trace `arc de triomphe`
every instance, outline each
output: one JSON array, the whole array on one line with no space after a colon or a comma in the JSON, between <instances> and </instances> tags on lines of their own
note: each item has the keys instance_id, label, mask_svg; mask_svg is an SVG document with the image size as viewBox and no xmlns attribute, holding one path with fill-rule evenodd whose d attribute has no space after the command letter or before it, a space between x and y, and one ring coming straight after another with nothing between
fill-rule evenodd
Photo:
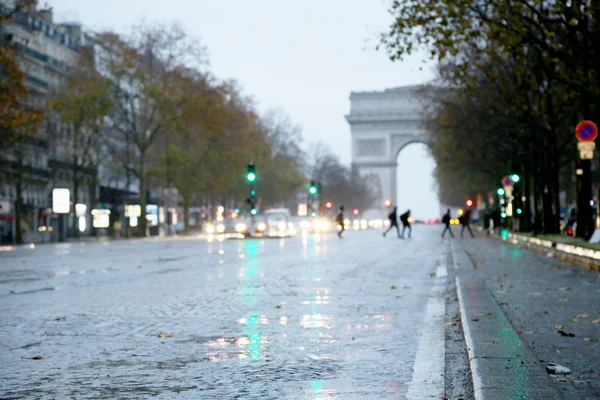
<instances>
[{"instance_id":1,"label":"arc de triomphe","mask_svg":"<svg viewBox=\"0 0 600 400\"><path fill-rule=\"evenodd\" d=\"M421 98L415 91L419 86L404 86L381 91L359 92L352 92L350 96L350 114L345 117L351 127L352 145L352 165L362 175L376 175L379 179L379 189L380 195L373 206L374 209L365 211L369 214L381 216L381 209L385 208L385 201L390 200L393 204L397 204L397 156L402 149L409 144L417 142L425 142L425 132L421 125L421 117L423 109Z\"/></svg>"}]
</instances>

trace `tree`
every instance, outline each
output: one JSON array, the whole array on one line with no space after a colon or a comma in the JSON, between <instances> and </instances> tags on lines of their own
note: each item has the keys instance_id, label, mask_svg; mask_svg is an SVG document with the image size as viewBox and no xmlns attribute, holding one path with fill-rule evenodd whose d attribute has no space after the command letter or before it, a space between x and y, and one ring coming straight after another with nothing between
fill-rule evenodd
<instances>
[{"instance_id":1,"label":"tree","mask_svg":"<svg viewBox=\"0 0 600 400\"><path fill-rule=\"evenodd\" d=\"M526 150L525 158L505 152L500 156L507 167L530 168L534 175L534 187L541 188L546 232L556 232L558 228L556 214L559 208L559 175L564 165L573 162L574 139L571 132L578 118L594 118L600 93L597 75L591 72L600 66L595 45L599 37L597 28L600 5L585 1L563 2L546 2L523 0L488 0L481 2L443 0L431 2L413 2L406 0L393 1L390 11L394 17L390 30L382 35L382 42L392 60L397 60L419 48L427 48L433 58L440 59L444 82L452 89L477 96L475 89L482 89L482 83L490 86L493 97L501 97L505 108L493 114L501 126L510 125L513 132L518 132L519 147ZM453 67L443 71L447 62ZM474 116L473 122L480 120ZM578 62L579 57L586 61Z\"/></svg>"},{"instance_id":2,"label":"tree","mask_svg":"<svg viewBox=\"0 0 600 400\"><path fill-rule=\"evenodd\" d=\"M111 120L113 128L120 133L129 146L133 146L133 155L128 151L125 167L136 175L139 183L140 205L143 213L145 212L147 187L146 182L149 152L157 139L174 129L178 109L176 88L172 85L173 72L200 64L202 60L203 50L195 39L188 37L179 25L145 24L134 27L133 34L126 38L122 38L112 33L104 33L96 36L97 43L104 49L103 56L105 60L103 72L111 83L111 97L115 110L114 116ZM141 217L140 226L142 234L146 235L146 219Z\"/></svg>"},{"instance_id":3,"label":"tree","mask_svg":"<svg viewBox=\"0 0 600 400\"><path fill-rule=\"evenodd\" d=\"M86 169L94 170L94 188L97 182L97 171L100 161L106 126L106 118L112 114L112 101L111 103L109 81L97 73L92 53L89 49L80 49L79 64L76 71L70 75L68 83L50 98L48 102L48 109L55 114L61 123L61 130L56 132L59 143L68 149L72 165L72 171L73 203L78 204L79 198L80 172ZM73 218L72 232L78 237L77 218Z\"/></svg>"},{"instance_id":4,"label":"tree","mask_svg":"<svg viewBox=\"0 0 600 400\"><path fill-rule=\"evenodd\" d=\"M0 180L4 179L15 186L16 196L14 203L16 231L14 233L16 242L20 244L23 240L22 234L23 191L26 179L25 159L30 146L35 140L39 124L42 120L42 114L40 110L33 109L27 102L28 91L25 85L25 75L18 64L17 55L10 42L9 37L3 36L0 40L0 142L2 146L2 153L0 153L0 164L2 168ZM20 11L35 3L29 0L19 0L14 3L13 8L6 11L0 11L0 25L7 24Z\"/></svg>"},{"instance_id":5,"label":"tree","mask_svg":"<svg viewBox=\"0 0 600 400\"><path fill-rule=\"evenodd\" d=\"M355 170L342 165L338 157L333 154L324 144L318 142L312 149L313 158L308 167L308 175L310 179L318 181L321 185L321 194L323 201L329 201L336 205L343 205L348 209L356 208L360 210L365 210L372 206L377 194L373 189L379 185L372 184L373 177L369 176L362 176Z\"/></svg>"},{"instance_id":6,"label":"tree","mask_svg":"<svg viewBox=\"0 0 600 400\"><path fill-rule=\"evenodd\" d=\"M304 154L299 146L302 139L302 130L298 125L294 125L290 118L283 110L275 109L269 111L260 119L265 130L269 151L261 161L261 179L259 186L261 198L266 205L284 205L286 201L295 200L294 195L304 183L306 179L302 171Z\"/></svg>"}]
</instances>

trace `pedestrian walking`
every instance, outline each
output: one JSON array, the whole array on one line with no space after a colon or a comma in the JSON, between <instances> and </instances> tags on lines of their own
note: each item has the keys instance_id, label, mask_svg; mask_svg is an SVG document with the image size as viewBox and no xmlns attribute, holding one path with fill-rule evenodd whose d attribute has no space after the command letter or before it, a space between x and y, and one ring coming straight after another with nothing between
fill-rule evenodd
<instances>
[{"instance_id":1,"label":"pedestrian walking","mask_svg":"<svg viewBox=\"0 0 600 400\"><path fill-rule=\"evenodd\" d=\"M397 211L397 207L394 207L393 211L388 215L389 221L390 219L390 225L387 230L383 233L383 237L385 237L388 232L394 227L396 228L399 239L401 236L398 224Z\"/></svg>"},{"instance_id":2,"label":"pedestrian walking","mask_svg":"<svg viewBox=\"0 0 600 400\"><path fill-rule=\"evenodd\" d=\"M344 218L343 214L344 208L343 206L340 206L339 212L336 218L336 221L340 227L339 231L338 232L338 237L342 239L342 235L345 229L344 222Z\"/></svg>"},{"instance_id":3,"label":"pedestrian walking","mask_svg":"<svg viewBox=\"0 0 600 400\"><path fill-rule=\"evenodd\" d=\"M408 227L408 238L411 238L411 234L412 230L410 220L410 216L411 214L410 209L400 216L400 219L403 225L403 227L401 237L404 238L405 232Z\"/></svg>"},{"instance_id":4,"label":"pedestrian walking","mask_svg":"<svg viewBox=\"0 0 600 400\"><path fill-rule=\"evenodd\" d=\"M461 233L461 238L462 238L466 227L468 230L472 238L474 237L473 233L471 229L470 224L472 214L472 210L471 209L467 209L464 213L459 219L459 223L460 222L462 226Z\"/></svg>"},{"instance_id":5,"label":"pedestrian walking","mask_svg":"<svg viewBox=\"0 0 600 400\"><path fill-rule=\"evenodd\" d=\"M447 230L454 239L454 235L450 227L451 217L450 213L450 209L448 208L446 213L443 217L442 219L442 223L446 225L445 226L441 236L443 239L446 232Z\"/></svg>"}]
</instances>

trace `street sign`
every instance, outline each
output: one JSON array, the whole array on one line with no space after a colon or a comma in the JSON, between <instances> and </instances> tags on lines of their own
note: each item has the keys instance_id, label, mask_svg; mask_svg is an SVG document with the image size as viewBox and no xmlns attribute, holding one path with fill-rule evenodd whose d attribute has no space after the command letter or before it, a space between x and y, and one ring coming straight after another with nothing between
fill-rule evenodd
<instances>
[{"instance_id":1,"label":"street sign","mask_svg":"<svg viewBox=\"0 0 600 400\"><path fill-rule=\"evenodd\" d=\"M593 122L588 120L584 120L579 123L576 128L576 136L579 141L584 142L593 142L597 136L598 130L597 125Z\"/></svg>"},{"instance_id":2,"label":"street sign","mask_svg":"<svg viewBox=\"0 0 600 400\"><path fill-rule=\"evenodd\" d=\"M580 153L580 158L583 160L589 160L593 159L593 154L595 147L595 142L581 142L581 141L577 143L577 146Z\"/></svg>"},{"instance_id":3,"label":"street sign","mask_svg":"<svg viewBox=\"0 0 600 400\"><path fill-rule=\"evenodd\" d=\"M502 184L504 187L509 186L513 186L514 184L513 180L508 176L504 176L502 180Z\"/></svg>"},{"instance_id":4,"label":"street sign","mask_svg":"<svg viewBox=\"0 0 600 400\"><path fill-rule=\"evenodd\" d=\"M54 213L59 214L68 214L70 211L70 190L66 188L54 188L52 192L52 208Z\"/></svg>"},{"instance_id":5,"label":"street sign","mask_svg":"<svg viewBox=\"0 0 600 400\"><path fill-rule=\"evenodd\" d=\"M10 214L11 212L10 201L6 201L2 200L1 202L0 200L0 214Z\"/></svg>"}]
</instances>

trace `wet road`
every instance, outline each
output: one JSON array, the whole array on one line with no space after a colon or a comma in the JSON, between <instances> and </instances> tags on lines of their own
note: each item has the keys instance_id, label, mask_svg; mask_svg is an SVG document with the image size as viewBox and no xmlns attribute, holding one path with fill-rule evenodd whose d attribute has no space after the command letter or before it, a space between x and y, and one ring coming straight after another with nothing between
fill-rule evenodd
<instances>
[{"instance_id":1,"label":"wet road","mask_svg":"<svg viewBox=\"0 0 600 400\"><path fill-rule=\"evenodd\" d=\"M333 234L300 236L284 239L219 240L209 242L193 238L84 244L49 245L0 253L0 397L41 396L45 398L228 398L361 399L440 398L444 393L444 336L443 327L446 256L437 227L419 226L411 240L383 239L379 231L348 232L342 241ZM29 359L41 355L43 360Z\"/></svg>"}]
</instances>

